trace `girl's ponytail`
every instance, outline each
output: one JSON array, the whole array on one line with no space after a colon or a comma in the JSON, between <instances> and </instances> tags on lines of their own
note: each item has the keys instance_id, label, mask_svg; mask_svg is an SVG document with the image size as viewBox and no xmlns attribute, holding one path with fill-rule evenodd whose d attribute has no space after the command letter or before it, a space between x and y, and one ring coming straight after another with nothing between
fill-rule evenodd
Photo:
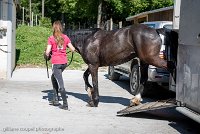
<instances>
[{"instance_id":1,"label":"girl's ponytail","mask_svg":"<svg viewBox=\"0 0 200 134\"><path fill-rule=\"evenodd\" d=\"M63 29L60 21L55 21L53 24L53 35L57 44L59 49L62 49L64 42L64 40L62 36Z\"/></svg>"}]
</instances>

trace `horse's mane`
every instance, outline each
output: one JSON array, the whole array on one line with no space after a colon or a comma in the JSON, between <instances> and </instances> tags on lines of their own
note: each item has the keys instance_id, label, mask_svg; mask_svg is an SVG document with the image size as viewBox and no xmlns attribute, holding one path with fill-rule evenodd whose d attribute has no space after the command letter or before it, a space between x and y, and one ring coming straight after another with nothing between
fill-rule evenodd
<instances>
[{"instance_id":1,"label":"horse's mane","mask_svg":"<svg viewBox=\"0 0 200 134\"><path fill-rule=\"evenodd\" d=\"M94 34L101 29L97 28L88 28L90 29L86 29L74 30L68 30L65 32L70 39L73 44L78 41L82 41L81 40L83 41L89 36Z\"/></svg>"}]
</instances>

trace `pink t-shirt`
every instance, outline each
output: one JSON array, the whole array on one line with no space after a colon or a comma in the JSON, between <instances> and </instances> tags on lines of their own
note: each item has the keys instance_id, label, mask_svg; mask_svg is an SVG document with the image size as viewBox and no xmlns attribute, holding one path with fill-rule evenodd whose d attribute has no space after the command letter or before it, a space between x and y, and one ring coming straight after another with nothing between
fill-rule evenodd
<instances>
[{"instance_id":1,"label":"pink t-shirt","mask_svg":"<svg viewBox=\"0 0 200 134\"><path fill-rule=\"evenodd\" d=\"M48 45L52 45L51 51L52 49L52 55L51 60L52 64L64 64L68 62L67 60L66 49L69 43L71 43L71 42L67 35L62 34L62 36L64 39L64 43L62 48L58 48L57 44L56 43L55 39L53 35L48 38Z\"/></svg>"}]
</instances>

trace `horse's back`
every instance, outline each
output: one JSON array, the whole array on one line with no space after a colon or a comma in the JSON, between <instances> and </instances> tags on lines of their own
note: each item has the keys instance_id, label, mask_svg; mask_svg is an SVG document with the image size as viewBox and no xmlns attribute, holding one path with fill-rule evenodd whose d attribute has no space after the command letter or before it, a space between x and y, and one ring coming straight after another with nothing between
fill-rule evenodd
<instances>
[{"instance_id":1,"label":"horse's back","mask_svg":"<svg viewBox=\"0 0 200 134\"><path fill-rule=\"evenodd\" d=\"M135 50L133 45L132 44L132 37L130 31L130 27L127 27L107 32L103 31L99 31L102 35L101 41L99 45L100 48L99 55L101 63L102 66L107 65L115 65L120 64L126 62L130 60L134 57L136 56Z\"/></svg>"},{"instance_id":2,"label":"horse's back","mask_svg":"<svg viewBox=\"0 0 200 134\"><path fill-rule=\"evenodd\" d=\"M154 29L142 24L136 24L134 25L133 25L116 30L110 31L99 30L93 33L87 40L84 46L84 48L85 46L87 51L84 55L87 57L87 61L90 62L99 63L100 66L113 65L121 64L130 60L137 56L143 60L143 59L151 57L159 53L161 45L161 40L158 34L155 29Z\"/></svg>"}]
</instances>

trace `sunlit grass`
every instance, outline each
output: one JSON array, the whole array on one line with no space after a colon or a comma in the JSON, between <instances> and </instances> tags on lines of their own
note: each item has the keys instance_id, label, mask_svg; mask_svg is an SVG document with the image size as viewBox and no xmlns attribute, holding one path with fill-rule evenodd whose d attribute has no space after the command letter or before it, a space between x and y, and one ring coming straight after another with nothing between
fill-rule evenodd
<instances>
[{"instance_id":1,"label":"sunlit grass","mask_svg":"<svg viewBox=\"0 0 200 134\"><path fill-rule=\"evenodd\" d=\"M46 47L48 38L52 33L51 29L50 29L43 27L36 26L34 27L24 26L20 26L17 28L16 37L16 63L17 67L45 67L45 61L43 57L43 53ZM71 64L68 68L69 69L81 69L84 64L84 63L81 56L79 54L75 53L73 57L73 60ZM71 57L71 53L68 53L68 61L70 61Z\"/></svg>"}]
</instances>

